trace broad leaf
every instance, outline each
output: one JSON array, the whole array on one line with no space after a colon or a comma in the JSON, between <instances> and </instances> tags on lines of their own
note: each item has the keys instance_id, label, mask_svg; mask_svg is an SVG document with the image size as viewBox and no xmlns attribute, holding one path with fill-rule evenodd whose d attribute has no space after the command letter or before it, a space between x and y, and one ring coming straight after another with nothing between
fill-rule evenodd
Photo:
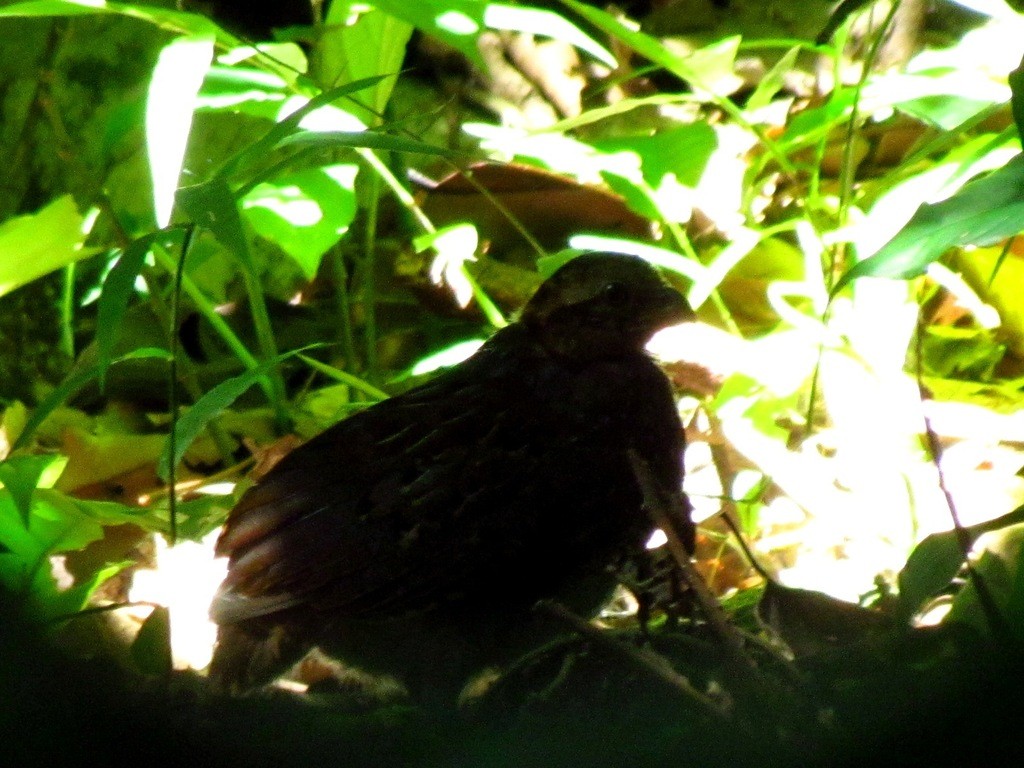
<instances>
[{"instance_id":1,"label":"broad leaf","mask_svg":"<svg viewBox=\"0 0 1024 768\"><path fill-rule=\"evenodd\" d=\"M298 263L307 279L312 280L316 274L323 255L348 229L356 213L355 180L359 167L354 164L338 164L319 168L305 170L275 178L270 182L259 184L241 199L242 214L258 234L275 243Z\"/></svg>"},{"instance_id":2,"label":"broad leaf","mask_svg":"<svg viewBox=\"0 0 1024 768\"><path fill-rule=\"evenodd\" d=\"M994 520L963 528L964 541L959 540L961 535L956 529L928 535L915 548L898 576L900 617L904 621L908 620L918 612L928 599L937 594L948 585L964 563L964 545L970 546L981 534L1024 522L1024 506Z\"/></svg>"},{"instance_id":3,"label":"broad leaf","mask_svg":"<svg viewBox=\"0 0 1024 768\"><path fill-rule=\"evenodd\" d=\"M102 392L107 370L112 360L113 352L121 331L121 326L130 300L135 291L135 283L153 243L166 237L167 233L161 231L147 235L132 242L125 250L105 279L98 304L96 341L99 372L99 383Z\"/></svg>"},{"instance_id":4,"label":"broad leaf","mask_svg":"<svg viewBox=\"0 0 1024 768\"><path fill-rule=\"evenodd\" d=\"M197 95L213 58L214 40L212 35L205 34L201 36L176 38L161 50L148 90L145 125L147 153L153 182L154 209L158 226L165 227L170 221L179 177L191 128L193 114L197 104Z\"/></svg>"},{"instance_id":5,"label":"broad leaf","mask_svg":"<svg viewBox=\"0 0 1024 768\"><path fill-rule=\"evenodd\" d=\"M66 379L35 407L13 446L12 451L26 445L35 431L50 413L83 387L100 375L101 367L97 364L86 369L73 374ZM165 350L156 348L144 348L135 350L114 360L112 364L128 360L156 357L168 359L170 354Z\"/></svg>"},{"instance_id":6,"label":"broad leaf","mask_svg":"<svg viewBox=\"0 0 1024 768\"><path fill-rule=\"evenodd\" d=\"M286 359L300 354L318 346L314 344L279 355L256 366L235 377L223 381L204 395L176 422L172 455L172 442L169 438L158 464L158 474L164 481L168 478L171 462L178 463L188 448L209 422L231 405L234 401Z\"/></svg>"},{"instance_id":7,"label":"broad leaf","mask_svg":"<svg viewBox=\"0 0 1024 768\"><path fill-rule=\"evenodd\" d=\"M51 487L63 470L67 463L67 458L57 454L11 456L0 464L0 481L10 494L26 526L28 526L33 495L38 487Z\"/></svg>"},{"instance_id":8,"label":"broad leaf","mask_svg":"<svg viewBox=\"0 0 1024 768\"><path fill-rule=\"evenodd\" d=\"M939 258L946 250L954 246L990 244L1015 235L1024 229L1024 155L1017 155L1002 168L983 178L972 181L951 197L938 203L923 205L903 229L873 256L858 263L844 274L834 287L834 294L859 277L880 277L907 279L923 274L928 265Z\"/></svg>"},{"instance_id":9,"label":"broad leaf","mask_svg":"<svg viewBox=\"0 0 1024 768\"><path fill-rule=\"evenodd\" d=\"M172 669L170 611L164 606L156 606L150 615L143 623L130 649L130 657L141 673L152 675L168 675Z\"/></svg>"},{"instance_id":10,"label":"broad leaf","mask_svg":"<svg viewBox=\"0 0 1024 768\"><path fill-rule=\"evenodd\" d=\"M42 276L95 253L95 249L83 249L84 236L82 230L84 220L70 195L65 195L53 201L35 213L11 218L0 225L0 297Z\"/></svg>"}]
</instances>

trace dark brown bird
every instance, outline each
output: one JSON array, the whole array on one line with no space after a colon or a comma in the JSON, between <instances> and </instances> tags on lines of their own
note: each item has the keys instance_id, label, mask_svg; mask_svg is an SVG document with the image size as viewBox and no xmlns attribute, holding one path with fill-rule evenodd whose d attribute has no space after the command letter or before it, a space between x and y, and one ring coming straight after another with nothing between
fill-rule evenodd
<instances>
[{"instance_id":1,"label":"dark brown bird","mask_svg":"<svg viewBox=\"0 0 1024 768\"><path fill-rule=\"evenodd\" d=\"M607 598L615 581L608 568L624 550L642 545L651 528L627 454L631 448L646 460L660 486L680 493L683 434L669 382L643 349L655 331L693 317L681 295L664 284L649 265L634 257L589 253L566 264L539 288L516 322L497 332L474 356L425 384L345 419L292 452L239 500L217 544L217 554L229 557L229 571L210 610L220 629L209 675L221 689L240 691L272 681L315 645L357 667L396 676L421 697L454 696L472 672L522 653L543 637L531 608L540 598L558 598L583 615L593 615Z\"/></svg>"}]
</instances>

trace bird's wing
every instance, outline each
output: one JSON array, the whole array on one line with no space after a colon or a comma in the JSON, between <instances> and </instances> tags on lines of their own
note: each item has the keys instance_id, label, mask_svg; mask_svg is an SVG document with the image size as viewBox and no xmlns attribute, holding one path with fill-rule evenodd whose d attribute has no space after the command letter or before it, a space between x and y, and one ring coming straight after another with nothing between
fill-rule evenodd
<instances>
[{"instance_id":1,"label":"bird's wing","mask_svg":"<svg viewBox=\"0 0 1024 768\"><path fill-rule=\"evenodd\" d=\"M587 408L586 397L614 397L616 382L598 382L581 395L572 377L532 357L515 355L491 355L423 387L380 404L341 423L297 449L245 495L233 511L218 546L231 559L229 573L211 611L220 623L236 622L303 603L338 615L388 616L469 598L533 599L566 569L566 562L596 550L585 537L619 540L617 509L639 509L639 493L624 457L628 445L608 441L608 423L622 423L624 415L605 408ZM519 590L513 595L495 595L502 590Z\"/></svg>"},{"instance_id":2,"label":"bird's wing","mask_svg":"<svg viewBox=\"0 0 1024 768\"><path fill-rule=\"evenodd\" d=\"M218 553L230 557L229 573L210 612L222 624L271 613L301 603L313 603L353 613L397 612L430 599L427 593L444 591L473 569L474 552L455 550L473 545L460 531L473 530L481 510L500 508L522 478L529 478L544 457L525 448L538 442L531 431L528 394L519 390L525 377L500 354L490 354L407 394L385 401L338 424L292 452L241 499L232 512L218 544Z\"/></svg>"}]
</instances>

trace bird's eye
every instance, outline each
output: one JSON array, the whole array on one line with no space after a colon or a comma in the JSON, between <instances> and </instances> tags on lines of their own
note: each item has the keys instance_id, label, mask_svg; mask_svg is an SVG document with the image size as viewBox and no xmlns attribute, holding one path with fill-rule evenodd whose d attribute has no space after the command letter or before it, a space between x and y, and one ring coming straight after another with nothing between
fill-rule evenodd
<instances>
[{"instance_id":1,"label":"bird's eye","mask_svg":"<svg viewBox=\"0 0 1024 768\"><path fill-rule=\"evenodd\" d=\"M629 296L629 292L625 285L619 282L611 282L602 286L600 293L601 298L610 306L622 306L627 303Z\"/></svg>"}]
</instances>

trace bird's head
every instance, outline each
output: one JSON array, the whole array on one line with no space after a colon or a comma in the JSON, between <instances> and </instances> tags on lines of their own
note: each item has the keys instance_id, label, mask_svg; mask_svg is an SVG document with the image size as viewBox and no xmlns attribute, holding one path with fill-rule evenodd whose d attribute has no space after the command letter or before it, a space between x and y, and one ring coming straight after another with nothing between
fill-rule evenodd
<instances>
[{"instance_id":1,"label":"bird's head","mask_svg":"<svg viewBox=\"0 0 1024 768\"><path fill-rule=\"evenodd\" d=\"M547 350L564 357L579 359L594 359L641 351L654 333L665 327L694 319L694 313L681 294L664 283L652 267L637 257L613 254L592 253L580 256L564 265L545 281L526 305L520 319Z\"/></svg>"}]
</instances>

